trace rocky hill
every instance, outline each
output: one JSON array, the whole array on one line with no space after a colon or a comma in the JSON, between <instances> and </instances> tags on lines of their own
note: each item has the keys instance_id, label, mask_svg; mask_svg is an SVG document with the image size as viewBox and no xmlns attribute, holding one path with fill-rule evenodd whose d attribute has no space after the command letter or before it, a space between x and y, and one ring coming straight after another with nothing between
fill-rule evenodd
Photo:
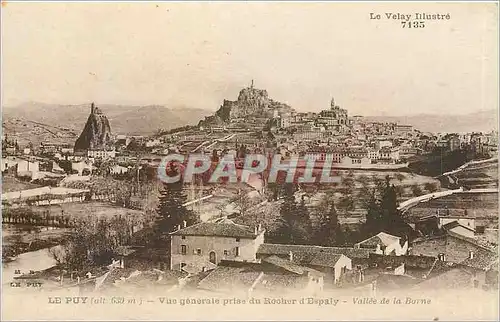
<instances>
[{"instance_id":1,"label":"rocky hill","mask_svg":"<svg viewBox=\"0 0 500 322\"><path fill-rule=\"evenodd\" d=\"M218 109L214 115L207 117L198 124L201 126L218 124L219 125L230 122L236 119L252 117L261 118L272 118L275 113L280 114L291 112L292 108L288 105L269 98L267 90L257 89L252 86L240 91L237 101L224 100L222 106Z\"/></svg>"},{"instance_id":2,"label":"rocky hill","mask_svg":"<svg viewBox=\"0 0 500 322\"><path fill-rule=\"evenodd\" d=\"M64 143L69 144L73 144L78 136L78 131L60 126L55 126L33 121L27 120L23 118L9 118L7 119L4 117L2 125L2 133L9 137L15 138L22 147L26 146L31 142L34 146L38 146L42 142Z\"/></svg>"},{"instance_id":3,"label":"rocky hill","mask_svg":"<svg viewBox=\"0 0 500 322\"><path fill-rule=\"evenodd\" d=\"M92 103L91 106L91 112L89 116L82 132L78 138L75 143L75 151L79 151L93 149L102 149L111 145L112 141L111 132L111 128L108 120L101 110Z\"/></svg>"}]
</instances>

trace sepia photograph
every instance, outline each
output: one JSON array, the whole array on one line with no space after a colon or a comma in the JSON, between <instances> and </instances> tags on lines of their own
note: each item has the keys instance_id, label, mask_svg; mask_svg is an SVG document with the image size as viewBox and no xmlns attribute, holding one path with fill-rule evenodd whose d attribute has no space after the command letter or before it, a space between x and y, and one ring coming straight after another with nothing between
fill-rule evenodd
<instances>
[{"instance_id":1,"label":"sepia photograph","mask_svg":"<svg viewBox=\"0 0 500 322\"><path fill-rule=\"evenodd\" d=\"M499 321L498 72L498 1L483 2L191 1L91 1L1 1L1 113L2 321L98 321L113 320L180 321L268 320L281 321Z\"/></svg>"}]
</instances>

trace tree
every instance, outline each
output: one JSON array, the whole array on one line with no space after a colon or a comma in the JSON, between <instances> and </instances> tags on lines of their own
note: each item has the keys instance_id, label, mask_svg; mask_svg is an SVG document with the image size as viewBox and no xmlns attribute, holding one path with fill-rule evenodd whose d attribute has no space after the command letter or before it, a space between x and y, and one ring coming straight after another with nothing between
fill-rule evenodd
<instances>
[{"instance_id":1,"label":"tree","mask_svg":"<svg viewBox=\"0 0 500 322\"><path fill-rule=\"evenodd\" d=\"M425 189L431 193L436 192L438 189L437 184L432 182L427 182L424 186Z\"/></svg>"},{"instance_id":2,"label":"tree","mask_svg":"<svg viewBox=\"0 0 500 322\"><path fill-rule=\"evenodd\" d=\"M305 204L305 199L304 195L303 195L299 204L297 207L297 214L300 226L302 227L303 234L304 234L303 238L305 239L305 242L310 241L312 234L312 225L309 211L306 205Z\"/></svg>"},{"instance_id":3,"label":"tree","mask_svg":"<svg viewBox=\"0 0 500 322\"><path fill-rule=\"evenodd\" d=\"M344 185L345 189L346 192L350 192L351 194L355 187L355 184L354 175L352 171L349 171L346 177L343 178L343 180L342 184Z\"/></svg>"},{"instance_id":4,"label":"tree","mask_svg":"<svg viewBox=\"0 0 500 322\"><path fill-rule=\"evenodd\" d=\"M398 197L404 196L403 195L405 192L405 188L404 190L403 186L395 186L395 190Z\"/></svg>"},{"instance_id":5,"label":"tree","mask_svg":"<svg viewBox=\"0 0 500 322\"><path fill-rule=\"evenodd\" d=\"M414 196L417 197L422 195L423 193L422 189L416 184L415 184L411 186L411 190Z\"/></svg>"},{"instance_id":6,"label":"tree","mask_svg":"<svg viewBox=\"0 0 500 322\"><path fill-rule=\"evenodd\" d=\"M269 192L269 196L270 200L276 201L281 197L283 188L279 183L273 182L268 182L267 187L267 188Z\"/></svg>"},{"instance_id":7,"label":"tree","mask_svg":"<svg viewBox=\"0 0 500 322\"><path fill-rule=\"evenodd\" d=\"M303 202L298 206L295 200L295 192L296 188L294 184L290 183L286 183L284 186L284 190L285 196L280 209L280 216L278 220L278 226L276 233L278 241L282 243L301 244L308 243L310 236L310 220L309 213Z\"/></svg>"},{"instance_id":8,"label":"tree","mask_svg":"<svg viewBox=\"0 0 500 322\"><path fill-rule=\"evenodd\" d=\"M50 250L52 256L60 266L71 271L78 271L92 267L106 265L110 263L111 259L115 254L117 247L126 243L128 239L122 236L129 237L127 228L122 225L111 225L112 220L99 219L88 217L87 219L79 220L73 224L72 232L69 236L67 242ZM121 236L119 239L114 236Z\"/></svg>"},{"instance_id":9,"label":"tree","mask_svg":"<svg viewBox=\"0 0 500 322\"><path fill-rule=\"evenodd\" d=\"M395 186L390 184L390 179L387 175L386 180L386 184L381 200L380 205L383 219L385 222L383 225L385 229L390 229L394 223L395 219L398 215L398 211L397 209L398 205L397 200L397 195L396 191Z\"/></svg>"},{"instance_id":10,"label":"tree","mask_svg":"<svg viewBox=\"0 0 500 322\"><path fill-rule=\"evenodd\" d=\"M319 225L318 229L315 233L314 240L316 245L328 246L341 245L345 243L345 237L344 233L341 228L338 218L337 212L333 200L329 204L329 210L321 215L320 216Z\"/></svg>"},{"instance_id":11,"label":"tree","mask_svg":"<svg viewBox=\"0 0 500 322\"><path fill-rule=\"evenodd\" d=\"M362 175L358 177L358 183L359 181L362 185L366 185L369 181L369 177L365 175Z\"/></svg>"},{"instance_id":12,"label":"tree","mask_svg":"<svg viewBox=\"0 0 500 322\"><path fill-rule=\"evenodd\" d=\"M129 183L128 182L121 185L119 185L115 186L114 192L115 198L115 202L116 204L125 208L131 208L132 204L131 201L133 186Z\"/></svg>"},{"instance_id":13,"label":"tree","mask_svg":"<svg viewBox=\"0 0 500 322\"><path fill-rule=\"evenodd\" d=\"M181 179L179 182L164 184L164 190L160 191L159 202L157 212L160 216L159 225L158 227L162 233L175 231L179 225L183 225L184 220L188 226L196 223L199 221L199 217L193 211L186 208L183 204L186 203L186 197L183 191L183 184Z\"/></svg>"},{"instance_id":14,"label":"tree","mask_svg":"<svg viewBox=\"0 0 500 322\"><path fill-rule=\"evenodd\" d=\"M219 212L219 216L222 217L223 217L223 215L227 206L225 203L221 203L216 205L216 208Z\"/></svg>"},{"instance_id":15,"label":"tree","mask_svg":"<svg viewBox=\"0 0 500 322\"><path fill-rule=\"evenodd\" d=\"M237 195L234 201L236 205L239 210L239 215L244 216L252 206L252 201L248 195L245 191L239 190Z\"/></svg>"},{"instance_id":16,"label":"tree","mask_svg":"<svg viewBox=\"0 0 500 322\"><path fill-rule=\"evenodd\" d=\"M365 220L364 228L365 232L370 235L376 234L381 231L382 227L382 218L379 205L374 193L372 193L368 202L367 207L366 222Z\"/></svg>"},{"instance_id":17,"label":"tree","mask_svg":"<svg viewBox=\"0 0 500 322\"><path fill-rule=\"evenodd\" d=\"M382 231L404 238L411 234L411 227L406 224L398 208L397 195L395 186L390 184L390 179L387 175L384 188L380 199L376 199L375 192L372 196L368 205L365 225L364 227L365 233L372 235Z\"/></svg>"},{"instance_id":18,"label":"tree","mask_svg":"<svg viewBox=\"0 0 500 322\"><path fill-rule=\"evenodd\" d=\"M354 210L354 198L353 198L355 186L354 175L352 171L349 171L346 177L344 178L342 183L343 187L342 192L343 194L341 198L339 203L339 207L343 209L347 212L348 211Z\"/></svg>"},{"instance_id":19,"label":"tree","mask_svg":"<svg viewBox=\"0 0 500 322\"><path fill-rule=\"evenodd\" d=\"M401 182L407 177L403 174L398 172L395 176L398 181Z\"/></svg>"}]
</instances>

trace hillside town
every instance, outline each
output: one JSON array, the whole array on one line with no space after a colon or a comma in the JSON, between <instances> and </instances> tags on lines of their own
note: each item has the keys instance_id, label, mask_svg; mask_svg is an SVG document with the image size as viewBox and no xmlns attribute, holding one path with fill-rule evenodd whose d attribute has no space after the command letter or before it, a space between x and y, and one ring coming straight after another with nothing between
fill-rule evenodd
<instances>
[{"instance_id":1,"label":"hillside town","mask_svg":"<svg viewBox=\"0 0 500 322\"><path fill-rule=\"evenodd\" d=\"M249 296L280 294L319 295L334 292L371 295L402 290L470 289L479 292L498 292L498 132L446 133L427 133L407 124L371 122L360 115L351 115L332 98L319 113L295 111L291 106L271 99L266 90L255 88L253 82L241 90L235 101L225 100L217 111L196 124L170 129L157 129L149 136L113 134L113 124L96 102L88 104L89 116L79 137L74 141L20 145L16 133L2 133L2 178L3 278L11 291L21 292L37 284L41 290L69 290L77 293L96 292L115 294L157 291L161 292ZM202 173L187 181L164 183L158 177L164 158L173 154L206 156L211 161L211 174L228 155L235 163L238 180L210 182ZM329 164L340 180L336 183L305 183L299 180L285 180L289 169L279 168L276 182L269 179L270 168L251 175L248 180L241 180L245 158L256 153L269 160L278 155L284 165L298 159L295 176L309 171L305 159L314 162L312 173L321 165ZM17 266L21 257L25 266Z\"/></svg>"}]
</instances>

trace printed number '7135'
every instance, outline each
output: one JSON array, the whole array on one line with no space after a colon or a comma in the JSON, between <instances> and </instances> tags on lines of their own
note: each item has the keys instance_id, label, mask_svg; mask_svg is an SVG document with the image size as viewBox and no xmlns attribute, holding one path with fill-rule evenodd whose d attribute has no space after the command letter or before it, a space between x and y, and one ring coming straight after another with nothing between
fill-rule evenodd
<instances>
[{"instance_id":1,"label":"printed number '7135'","mask_svg":"<svg viewBox=\"0 0 500 322\"><path fill-rule=\"evenodd\" d=\"M401 24L402 24L402 28L424 28L425 26L425 22L423 21L402 21Z\"/></svg>"}]
</instances>

